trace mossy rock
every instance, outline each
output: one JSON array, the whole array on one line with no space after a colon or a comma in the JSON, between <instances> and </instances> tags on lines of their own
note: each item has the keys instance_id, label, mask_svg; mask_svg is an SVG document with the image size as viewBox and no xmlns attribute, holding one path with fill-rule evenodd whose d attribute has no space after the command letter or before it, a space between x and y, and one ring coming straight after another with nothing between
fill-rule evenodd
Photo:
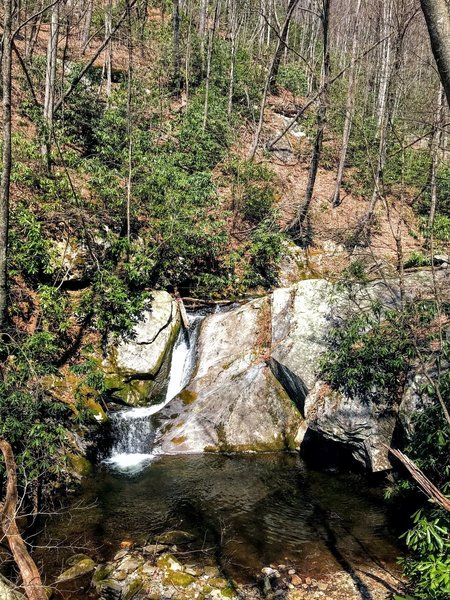
<instances>
[{"instance_id":1,"label":"mossy rock","mask_svg":"<svg viewBox=\"0 0 450 600\"><path fill-rule=\"evenodd\" d=\"M57 579L57 583L69 581L80 577L88 574L95 569L95 563L91 558L86 558L81 560L71 567L59 575Z\"/></svg>"},{"instance_id":2,"label":"mossy rock","mask_svg":"<svg viewBox=\"0 0 450 600\"><path fill-rule=\"evenodd\" d=\"M174 545L181 544L186 544L191 542L195 540L195 536L192 534L184 531L178 530L166 532L160 535L156 536L155 541L160 544Z\"/></svg>"},{"instance_id":3,"label":"mossy rock","mask_svg":"<svg viewBox=\"0 0 450 600\"><path fill-rule=\"evenodd\" d=\"M157 559L157 567L163 571L182 571L183 567L181 563L171 554L164 554Z\"/></svg>"},{"instance_id":4,"label":"mossy rock","mask_svg":"<svg viewBox=\"0 0 450 600\"><path fill-rule=\"evenodd\" d=\"M110 575L114 568L110 565L99 565L95 570L95 571L92 578L92 582L95 587L97 587L99 583L107 579Z\"/></svg>"},{"instance_id":5,"label":"mossy rock","mask_svg":"<svg viewBox=\"0 0 450 600\"><path fill-rule=\"evenodd\" d=\"M187 587L192 584L196 581L195 577L181 571L177 571L173 572L169 571L165 576L162 583L167 584L173 585L177 587Z\"/></svg>"},{"instance_id":6,"label":"mossy rock","mask_svg":"<svg viewBox=\"0 0 450 600\"><path fill-rule=\"evenodd\" d=\"M76 454L68 453L67 457L69 461L69 465L71 470L78 478L87 477L91 475L93 471L93 466L91 462L86 458L80 455Z\"/></svg>"}]
</instances>

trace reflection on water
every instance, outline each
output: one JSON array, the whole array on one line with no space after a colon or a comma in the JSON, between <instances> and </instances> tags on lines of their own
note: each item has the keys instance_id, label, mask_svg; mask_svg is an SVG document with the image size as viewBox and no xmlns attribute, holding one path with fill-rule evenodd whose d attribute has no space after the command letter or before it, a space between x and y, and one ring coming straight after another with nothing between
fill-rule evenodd
<instances>
[{"instance_id":1,"label":"reflection on water","mask_svg":"<svg viewBox=\"0 0 450 600\"><path fill-rule=\"evenodd\" d=\"M101 472L85 483L81 499L85 508L49 519L40 543L57 540L62 547L71 544L79 551L83 548L99 561L109 559L124 539L143 543L147 537L171 529L180 529L196 534L195 547L212 548L230 574L241 580L248 579L264 566L288 561L297 567L299 573L316 577L339 570L348 562L354 567L367 565L372 561L388 566L393 565L400 551L397 544L398 531L392 529L396 518L390 514L379 489L371 486L360 476L310 472L296 455L265 454L237 456L206 455L179 457L162 457L153 461L146 470L131 478L108 471ZM57 573L68 550L42 554L47 573Z\"/></svg>"}]
</instances>

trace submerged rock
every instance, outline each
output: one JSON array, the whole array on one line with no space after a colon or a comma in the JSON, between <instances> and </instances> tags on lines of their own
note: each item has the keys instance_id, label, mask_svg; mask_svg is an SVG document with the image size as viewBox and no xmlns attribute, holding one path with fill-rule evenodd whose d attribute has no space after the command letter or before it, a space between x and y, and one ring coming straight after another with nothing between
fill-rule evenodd
<instances>
[{"instance_id":1,"label":"submerged rock","mask_svg":"<svg viewBox=\"0 0 450 600\"><path fill-rule=\"evenodd\" d=\"M118 341L110 340L107 359L103 363L106 375L106 383L111 393L120 400L132 406L146 404L152 399L162 394L167 382L171 351L180 327L180 316L177 304L166 291L153 291L152 296L151 308L143 314L141 319L127 338Z\"/></svg>"}]
</instances>

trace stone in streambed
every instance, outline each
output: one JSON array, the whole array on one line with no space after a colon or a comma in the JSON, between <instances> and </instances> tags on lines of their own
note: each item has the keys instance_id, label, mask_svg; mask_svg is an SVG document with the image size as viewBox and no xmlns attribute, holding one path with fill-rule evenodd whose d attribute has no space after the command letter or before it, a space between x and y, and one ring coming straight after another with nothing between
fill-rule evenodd
<instances>
[{"instance_id":1,"label":"stone in streambed","mask_svg":"<svg viewBox=\"0 0 450 600\"><path fill-rule=\"evenodd\" d=\"M87 557L80 560L68 569L61 573L57 579L58 583L72 580L85 575L91 572L95 569L95 562L91 559Z\"/></svg>"}]
</instances>

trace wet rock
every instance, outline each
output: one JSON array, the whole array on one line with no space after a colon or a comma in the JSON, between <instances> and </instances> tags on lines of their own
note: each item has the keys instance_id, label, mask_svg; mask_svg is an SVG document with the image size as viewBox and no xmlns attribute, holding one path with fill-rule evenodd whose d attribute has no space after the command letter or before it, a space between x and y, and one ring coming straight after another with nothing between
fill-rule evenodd
<instances>
[{"instance_id":1,"label":"wet rock","mask_svg":"<svg viewBox=\"0 0 450 600\"><path fill-rule=\"evenodd\" d=\"M167 532L155 537L155 541L159 544L172 545L180 545L191 542L195 540L195 536L185 531L176 530Z\"/></svg>"},{"instance_id":2,"label":"wet rock","mask_svg":"<svg viewBox=\"0 0 450 600\"><path fill-rule=\"evenodd\" d=\"M168 549L168 545L164 544L151 544L144 546L143 549L144 554L154 555L159 554L167 550Z\"/></svg>"},{"instance_id":3,"label":"wet rock","mask_svg":"<svg viewBox=\"0 0 450 600\"><path fill-rule=\"evenodd\" d=\"M293 574L291 578L291 582L294 586L298 586L302 584L303 582L301 578L298 576L299 575Z\"/></svg>"},{"instance_id":4,"label":"wet rock","mask_svg":"<svg viewBox=\"0 0 450 600\"><path fill-rule=\"evenodd\" d=\"M208 451L264 451L290 449L295 447L294 438L302 419L286 392L266 364L267 355L271 342L271 298L262 298L229 312L210 315L203 321L199 334L197 367L190 385L160 413L162 423L157 433L156 447L165 454L194 453ZM190 402L184 403L185 394L189 394Z\"/></svg>"},{"instance_id":5,"label":"wet rock","mask_svg":"<svg viewBox=\"0 0 450 600\"><path fill-rule=\"evenodd\" d=\"M106 383L111 394L129 405L148 404L150 399L156 397L162 393L167 381L171 351L180 327L180 316L177 304L166 291L153 291L150 309L144 312L141 319L127 338L117 341L111 338L108 347L108 355L103 364L106 377Z\"/></svg>"},{"instance_id":6,"label":"wet rock","mask_svg":"<svg viewBox=\"0 0 450 600\"><path fill-rule=\"evenodd\" d=\"M77 562L72 566L68 569L61 573L57 579L57 583L69 581L88 574L95 569L95 563L92 559L88 558L83 558Z\"/></svg>"}]
</instances>

